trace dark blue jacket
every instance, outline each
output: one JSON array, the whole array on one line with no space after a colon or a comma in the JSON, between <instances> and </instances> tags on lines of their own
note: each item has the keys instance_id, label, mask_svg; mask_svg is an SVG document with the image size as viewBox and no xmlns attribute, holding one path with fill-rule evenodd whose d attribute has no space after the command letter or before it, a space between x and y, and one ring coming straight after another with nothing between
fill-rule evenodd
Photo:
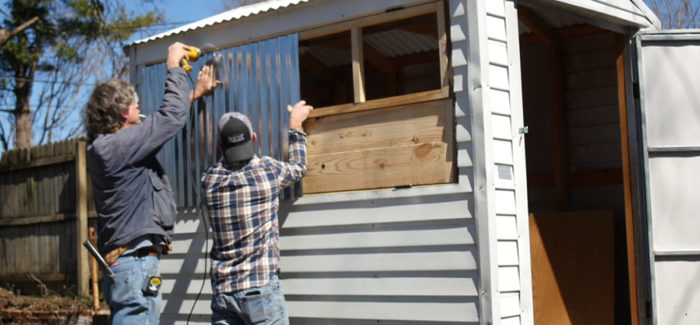
<instances>
[{"instance_id":1,"label":"dark blue jacket","mask_svg":"<svg viewBox=\"0 0 700 325\"><path fill-rule=\"evenodd\" d=\"M146 234L164 235L172 242L176 210L173 192L169 180L156 156L163 144L177 134L187 122L189 106L189 86L185 71L181 68L173 68L168 70L163 101L160 109L143 120L141 124L122 129L115 133L99 134L87 147L87 164L93 187L93 194L98 217L98 247L103 254L128 243L134 239Z\"/></svg>"}]
</instances>

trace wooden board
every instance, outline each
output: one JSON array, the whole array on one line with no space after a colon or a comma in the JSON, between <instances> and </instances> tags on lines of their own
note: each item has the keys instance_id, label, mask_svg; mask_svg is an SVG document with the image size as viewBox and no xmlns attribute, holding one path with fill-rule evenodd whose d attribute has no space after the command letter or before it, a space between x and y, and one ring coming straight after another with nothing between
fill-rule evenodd
<instances>
[{"instance_id":1,"label":"wooden board","mask_svg":"<svg viewBox=\"0 0 700 325\"><path fill-rule=\"evenodd\" d=\"M385 109L314 118L305 123L305 128L309 134L308 141L308 170L303 182L304 193L314 193L440 183L451 182L455 176L453 168L453 149L451 145L453 130L451 114L452 103L449 99L393 107Z\"/></svg>"},{"instance_id":2,"label":"wooden board","mask_svg":"<svg viewBox=\"0 0 700 325\"><path fill-rule=\"evenodd\" d=\"M581 211L530 215L530 236L535 324L614 324L614 252L613 211Z\"/></svg>"}]
</instances>

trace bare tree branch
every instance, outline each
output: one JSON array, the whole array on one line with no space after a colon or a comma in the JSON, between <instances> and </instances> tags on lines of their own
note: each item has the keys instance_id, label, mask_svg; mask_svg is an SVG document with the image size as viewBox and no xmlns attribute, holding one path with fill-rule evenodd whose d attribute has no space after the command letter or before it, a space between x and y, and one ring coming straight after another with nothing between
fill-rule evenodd
<instances>
[{"instance_id":1,"label":"bare tree branch","mask_svg":"<svg viewBox=\"0 0 700 325\"><path fill-rule=\"evenodd\" d=\"M36 23L39 19L39 17L35 16L28 21L19 26L13 30L14 31L9 32L5 29L0 29L0 47L1 47L9 40L16 35L32 25L32 24Z\"/></svg>"}]
</instances>

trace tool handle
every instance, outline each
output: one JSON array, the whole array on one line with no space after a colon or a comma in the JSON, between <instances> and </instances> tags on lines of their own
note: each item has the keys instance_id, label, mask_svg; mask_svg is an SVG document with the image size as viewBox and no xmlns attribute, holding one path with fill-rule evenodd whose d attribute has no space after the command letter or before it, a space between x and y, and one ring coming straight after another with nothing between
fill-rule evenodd
<instances>
[{"instance_id":1,"label":"tool handle","mask_svg":"<svg viewBox=\"0 0 700 325\"><path fill-rule=\"evenodd\" d=\"M115 274L111 269L107 263L98 251L89 240L84 240L83 244L88 250L96 259L103 269L103 271L110 275L114 275Z\"/></svg>"}]
</instances>

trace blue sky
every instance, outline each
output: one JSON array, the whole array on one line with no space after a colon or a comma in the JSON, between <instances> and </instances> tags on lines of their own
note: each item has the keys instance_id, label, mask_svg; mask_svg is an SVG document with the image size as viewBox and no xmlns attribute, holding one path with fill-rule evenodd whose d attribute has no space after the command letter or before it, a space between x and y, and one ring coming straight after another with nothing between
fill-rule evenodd
<instances>
[{"instance_id":1,"label":"blue sky","mask_svg":"<svg viewBox=\"0 0 700 325\"><path fill-rule=\"evenodd\" d=\"M124 0L128 10L138 14L142 11L152 9L155 4L163 13L165 18L164 22L153 28L145 32L138 32L133 35L129 42L141 39L217 14L224 10L224 0L206 0L202 1L192 0L153 0L149 1L133 0ZM72 128L77 123L81 123L80 110L75 110L69 114L68 121L64 129L56 129L52 141L59 141L67 136L67 130ZM34 86L35 90L30 101L33 107L36 107L37 95L38 86ZM92 87L88 86L79 96L87 96ZM0 121L8 131L10 127L9 121ZM35 144L39 140L39 134L34 130L34 140ZM77 106L82 106L85 102L80 102ZM4 119L6 115L0 115ZM5 9L4 4L1 8ZM2 149L0 146L0 153Z\"/></svg>"},{"instance_id":2,"label":"blue sky","mask_svg":"<svg viewBox=\"0 0 700 325\"><path fill-rule=\"evenodd\" d=\"M222 12L224 7L222 0L206 0L202 1L184 0L162 0L157 1L159 9L164 12L165 20L163 25L158 27L153 31L149 33L137 33L133 39L140 39L178 27ZM135 0L124 0L129 9L137 11L144 5L143 1Z\"/></svg>"}]
</instances>

